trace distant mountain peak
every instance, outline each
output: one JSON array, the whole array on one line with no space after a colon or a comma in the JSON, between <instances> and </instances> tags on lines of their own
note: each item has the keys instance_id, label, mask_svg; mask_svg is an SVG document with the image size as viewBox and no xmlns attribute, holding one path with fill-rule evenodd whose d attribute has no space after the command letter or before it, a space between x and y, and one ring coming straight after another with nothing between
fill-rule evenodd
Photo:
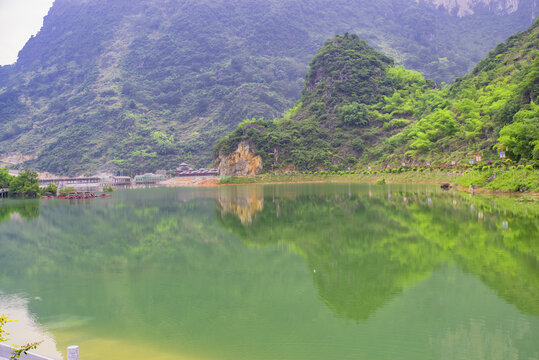
<instances>
[{"instance_id":1,"label":"distant mountain peak","mask_svg":"<svg viewBox=\"0 0 539 360\"><path fill-rule=\"evenodd\" d=\"M485 6L489 8L493 12L499 14L510 14L516 12L519 7L519 0L421 0L430 3L437 7L443 7L450 13L456 12L458 17L462 17L470 15L473 15L478 7Z\"/></svg>"}]
</instances>

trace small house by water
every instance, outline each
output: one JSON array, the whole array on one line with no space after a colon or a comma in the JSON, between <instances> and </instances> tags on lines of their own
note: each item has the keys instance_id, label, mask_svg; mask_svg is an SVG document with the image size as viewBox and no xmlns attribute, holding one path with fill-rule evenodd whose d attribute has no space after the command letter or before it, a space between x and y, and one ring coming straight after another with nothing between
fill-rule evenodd
<instances>
[{"instance_id":1,"label":"small house by water","mask_svg":"<svg viewBox=\"0 0 539 360\"><path fill-rule=\"evenodd\" d=\"M157 183L166 179L166 176L161 174L145 173L147 174L139 175L135 176L134 180L136 184L153 184Z\"/></svg>"},{"instance_id":2,"label":"small house by water","mask_svg":"<svg viewBox=\"0 0 539 360\"><path fill-rule=\"evenodd\" d=\"M131 182L131 178L128 176L111 176L110 178L110 182L117 185L120 184L130 184Z\"/></svg>"},{"instance_id":3,"label":"small house by water","mask_svg":"<svg viewBox=\"0 0 539 360\"><path fill-rule=\"evenodd\" d=\"M205 169L203 168L196 170L192 168L188 165L184 163L181 163L177 169L175 171L175 176L179 177L194 176L214 176L218 175L218 173L217 169Z\"/></svg>"}]
</instances>

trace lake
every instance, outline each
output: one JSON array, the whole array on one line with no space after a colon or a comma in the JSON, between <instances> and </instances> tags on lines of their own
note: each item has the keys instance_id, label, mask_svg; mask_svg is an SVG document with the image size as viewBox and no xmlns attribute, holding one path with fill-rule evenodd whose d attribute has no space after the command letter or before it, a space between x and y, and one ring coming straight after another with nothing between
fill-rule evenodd
<instances>
[{"instance_id":1,"label":"lake","mask_svg":"<svg viewBox=\"0 0 539 360\"><path fill-rule=\"evenodd\" d=\"M55 358L65 358L66 347L77 343L83 360L142 359L259 360L376 359L539 359L539 204L503 197L487 197L444 191L433 185L314 184L236 185L215 188L160 188L116 191L111 198L88 200L0 200L0 311L19 321L9 324L10 338L15 344L43 340L37 352Z\"/></svg>"}]
</instances>

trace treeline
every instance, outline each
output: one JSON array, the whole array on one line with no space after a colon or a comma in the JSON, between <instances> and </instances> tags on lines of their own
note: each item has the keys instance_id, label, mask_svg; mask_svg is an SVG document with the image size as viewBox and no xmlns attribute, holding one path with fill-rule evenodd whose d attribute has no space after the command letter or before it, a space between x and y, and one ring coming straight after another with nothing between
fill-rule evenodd
<instances>
[{"instance_id":1,"label":"treeline","mask_svg":"<svg viewBox=\"0 0 539 360\"><path fill-rule=\"evenodd\" d=\"M10 175L8 168L0 168L0 188L9 188L9 196L14 197L35 198L44 195L56 195L58 189L55 184L50 184L45 188L40 188L38 176L37 172L29 170L24 170L17 176Z\"/></svg>"}]
</instances>

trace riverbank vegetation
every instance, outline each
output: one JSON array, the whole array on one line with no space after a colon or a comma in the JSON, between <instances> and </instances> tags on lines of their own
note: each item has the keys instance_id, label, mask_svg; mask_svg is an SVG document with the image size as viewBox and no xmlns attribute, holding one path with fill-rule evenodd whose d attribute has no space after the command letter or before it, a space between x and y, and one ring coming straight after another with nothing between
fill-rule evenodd
<instances>
[{"instance_id":1,"label":"riverbank vegetation","mask_svg":"<svg viewBox=\"0 0 539 360\"><path fill-rule=\"evenodd\" d=\"M245 177L224 177L219 181L219 185L236 184L279 183L324 182L358 182L377 183L383 181L389 183L435 183L448 182L456 186L467 187L472 185L489 190L511 192L539 192L539 171L530 166L517 165L505 167L479 166L465 170L437 169L432 168L394 169L388 169L381 171L328 171L276 173Z\"/></svg>"},{"instance_id":2,"label":"riverbank vegetation","mask_svg":"<svg viewBox=\"0 0 539 360\"><path fill-rule=\"evenodd\" d=\"M24 170L17 176L11 176L7 168L2 168L0 171L0 188L9 188L9 195L12 197L35 198L44 195L56 195L58 189L55 184L50 184L44 188L40 188L38 176L37 172L29 170Z\"/></svg>"},{"instance_id":3,"label":"riverbank vegetation","mask_svg":"<svg viewBox=\"0 0 539 360\"><path fill-rule=\"evenodd\" d=\"M530 166L519 165L508 167L503 169L486 166L479 169L470 170L464 173L454 181L460 184L467 187L474 184L481 188L492 190L519 191L522 192L539 192L539 171Z\"/></svg>"},{"instance_id":4,"label":"riverbank vegetation","mask_svg":"<svg viewBox=\"0 0 539 360\"><path fill-rule=\"evenodd\" d=\"M9 192L10 196L15 197L35 198L41 195L41 190L39 186L38 173L30 170L26 170L22 172L17 176L13 178L9 185Z\"/></svg>"},{"instance_id":5,"label":"riverbank vegetation","mask_svg":"<svg viewBox=\"0 0 539 360\"><path fill-rule=\"evenodd\" d=\"M223 177L218 184L244 184L263 183L326 182L370 182L374 183L380 179L384 179L388 182L393 183L424 183L451 182L459 176L460 172L439 171L417 172L394 172L376 171L354 172L356 171L327 172L304 173L265 174L247 177Z\"/></svg>"},{"instance_id":6,"label":"riverbank vegetation","mask_svg":"<svg viewBox=\"0 0 539 360\"><path fill-rule=\"evenodd\" d=\"M76 191L75 188L71 187L66 187L59 190L59 195L66 195L75 194Z\"/></svg>"},{"instance_id":7,"label":"riverbank vegetation","mask_svg":"<svg viewBox=\"0 0 539 360\"><path fill-rule=\"evenodd\" d=\"M12 177L9 173L9 169L7 168L0 168L0 188L9 188L9 185L13 179L13 175Z\"/></svg>"},{"instance_id":8,"label":"riverbank vegetation","mask_svg":"<svg viewBox=\"0 0 539 360\"><path fill-rule=\"evenodd\" d=\"M111 193L115 191L115 188L111 185L105 185L104 187L103 185L102 191L105 193Z\"/></svg>"}]
</instances>

